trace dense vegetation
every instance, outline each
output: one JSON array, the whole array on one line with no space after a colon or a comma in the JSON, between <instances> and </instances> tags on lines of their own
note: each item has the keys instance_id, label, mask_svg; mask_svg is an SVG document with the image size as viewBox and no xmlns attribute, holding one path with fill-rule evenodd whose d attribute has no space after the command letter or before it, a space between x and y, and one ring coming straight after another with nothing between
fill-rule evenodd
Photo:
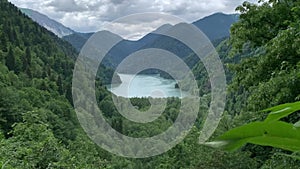
<instances>
[{"instance_id":1,"label":"dense vegetation","mask_svg":"<svg viewBox=\"0 0 300 169\"><path fill-rule=\"evenodd\" d=\"M300 120L294 124L282 121L282 119L300 110L300 102L296 102L294 103L289 103L280 105L264 110L265 111L270 112L266 119L264 121L252 122L248 124L232 129L228 131L217 139L218 141L204 143L215 147L221 147L228 150L234 150L243 146L247 143L250 143L260 145L276 147L293 152L295 153L291 155L284 154L294 158L299 159L298 153L300 149L300 132L299 128Z\"/></svg>"},{"instance_id":2,"label":"dense vegetation","mask_svg":"<svg viewBox=\"0 0 300 169\"><path fill-rule=\"evenodd\" d=\"M283 1L272 0L264 2L259 6L254 5L246 2L237 8L241 12L240 21L232 27L230 43L232 48L229 56L234 57L234 55L244 56L239 64L233 64L229 66L234 73L234 78L230 84L228 100L228 112L235 117L236 125L234 126L258 120L264 120L267 114L265 113L256 113L259 111L280 104L298 101L300 92L300 66L300 54L299 50L300 34L300 12L300 2L287 0ZM262 168L299 168L299 161L280 155L281 149L271 149L267 147L248 145L243 149L249 150L257 157ZM283 121L290 123L295 123L300 120L297 112L283 118ZM289 154L292 152L285 152L284 153Z\"/></svg>"},{"instance_id":3,"label":"dense vegetation","mask_svg":"<svg viewBox=\"0 0 300 169\"><path fill-rule=\"evenodd\" d=\"M251 168L299 168L300 162L295 156L290 156L293 152L266 146L261 146L249 144L233 152L228 152L198 144L199 133L204 118L209 107L210 97L210 86L204 67L200 63L195 66L193 70L202 88L199 116L192 130L182 142L166 153L155 157L143 159L132 159L115 156L103 150L93 143L83 131L79 124L72 106L71 84L72 72L77 53L69 44L32 21L6 0L0 0L0 140L0 167L5 168L147 168L238 168L242 169ZM245 3L237 9L241 12L240 21L232 26L231 33L231 38L222 42L217 49L225 65L229 85L227 109L212 140L230 129L251 122L265 119L268 112L262 113L256 113L260 110L283 103L294 102L300 99L300 2L289 0L282 1L270 0L258 6L249 3ZM97 92L98 104L107 120L116 130L130 136L148 136L162 132L172 124L176 118L179 111L180 103L179 98L169 98L167 107L161 117L149 125L140 125L124 119L116 110L111 99L111 95L102 85L103 79L97 82ZM149 100L136 98L131 100L133 105L142 110L147 110L149 106ZM297 111L281 119L288 123L297 123L300 119ZM108 76L111 72L102 71Z\"/></svg>"}]
</instances>

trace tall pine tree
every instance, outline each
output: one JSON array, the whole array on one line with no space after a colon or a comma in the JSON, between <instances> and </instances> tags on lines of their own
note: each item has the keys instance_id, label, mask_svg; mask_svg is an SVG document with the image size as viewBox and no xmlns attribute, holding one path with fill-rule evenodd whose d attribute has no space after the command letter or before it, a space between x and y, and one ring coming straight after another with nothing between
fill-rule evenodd
<instances>
[{"instance_id":1,"label":"tall pine tree","mask_svg":"<svg viewBox=\"0 0 300 169\"><path fill-rule=\"evenodd\" d=\"M7 66L9 70L14 70L16 62L15 58L14 53L11 47L9 47L9 49L8 53L6 57L6 66Z\"/></svg>"}]
</instances>

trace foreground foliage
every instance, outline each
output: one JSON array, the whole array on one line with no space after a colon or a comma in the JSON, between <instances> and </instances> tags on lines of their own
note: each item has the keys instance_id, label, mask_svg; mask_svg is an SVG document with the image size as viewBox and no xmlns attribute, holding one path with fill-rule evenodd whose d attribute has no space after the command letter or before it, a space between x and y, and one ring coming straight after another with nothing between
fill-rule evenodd
<instances>
[{"instance_id":1,"label":"foreground foliage","mask_svg":"<svg viewBox=\"0 0 300 169\"><path fill-rule=\"evenodd\" d=\"M292 151L297 151L299 147L299 124L298 103L275 107L268 116L264 113L256 112L273 106L298 101L300 97L300 32L300 6L299 2L290 0L280 1L275 0L267 1L262 6L246 3L238 8L241 12L240 21L232 27L231 38L222 42L218 48L221 58L226 64L227 79L230 83L227 108L216 132L212 139L217 139L219 135L229 132L218 139L231 143L222 145L228 149L236 149L246 143L255 143L260 145L247 144L237 151L229 152L198 144L199 131L210 104L210 97L208 93L210 89L209 80L205 74L205 68L200 63L193 69L201 88L201 98L199 116L195 125L187 137L179 144L168 152L159 156L145 159L130 159L118 157L103 150L93 143L81 129L72 106L71 81L74 63L77 53L71 46L26 17L16 7L4 0L0 0L0 116L0 167L5 168L149 168L238 168L242 169L253 168L299 168L300 162ZM145 126L131 122L125 119L116 111L109 92L96 80L96 95L99 106L107 120L116 130L130 136L148 136L163 132L167 128L176 120L181 101L177 98L169 98L166 109L160 118L151 124ZM131 99L133 104L141 110L147 110L149 106L148 99ZM232 129L246 124L246 127ZM275 135L278 139L270 139ZM287 150L274 148L269 146L282 148ZM244 134L240 136L242 130Z\"/></svg>"},{"instance_id":2,"label":"foreground foliage","mask_svg":"<svg viewBox=\"0 0 300 169\"><path fill-rule=\"evenodd\" d=\"M217 138L217 141L213 142L205 143L209 145L216 147L220 147L226 150L235 150L241 147L247 143L258 144L258 145L275 147L290 151L296 152L300 152L300 120L294 124L288 123L289 122L280 121L281 119L290 115L291 114L300 110L300 102L295 102L297 103L292 103L280 105L272 108L267 109L264 111L271 111L265 120L261 122L253 122L230 130L221 136Z\"/></svg>"}]
</instances>

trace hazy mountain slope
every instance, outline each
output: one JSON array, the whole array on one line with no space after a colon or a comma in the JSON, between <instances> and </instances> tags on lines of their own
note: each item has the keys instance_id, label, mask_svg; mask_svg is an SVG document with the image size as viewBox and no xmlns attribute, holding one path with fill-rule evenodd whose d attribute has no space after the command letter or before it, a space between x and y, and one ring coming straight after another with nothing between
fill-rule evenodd
<instances>
[{"instance_id":1,"label":"hazy mountain slope","mask_svg":"<svg viewBox=\"0 0 300 169\"><path fill-rule=\"evenodd\" d=\"M111 68L115 69L120 62L129 55L139 50L149 48L158 48L162 49L167 50L177 55L184 60L186 60L187 63L191 68L197 63L198 59L194 57L193 52L186 46L177 40L160 34L167 31L176 31L178 25L165 24L160 27L154 31L146 35L140 39L136 41L124 40L114 46L103 61L104 65ZM224 38L229 37L230 26L238 20L238 15L235 14L229 15L221 13L217 13L201 19L193 23L196 26L204 32L216 47ZM62 37L70 43L79 51L88 39L93 33L75 33L70 35ZM116 35L110 32L111 36L115 36Z\"/></svg>"},{"instance_id":2,"label":"hazy mountain slope","mask_svg":"<svg viewBox=\"0 0 300 169\"><path fill-rule=\"evenodd\" d=\"M61 37L75 33L75 31L52 19L45 15L31 9L21 8L19 9L33 20L50 31L54 33L58 36Z\"/></svg>"},{"instance_id":3,"label":"hazy mountain slope","mask_svg":"<svg viewBox=\"0 0 300 169\"><path fill-rule=\"evenodd\" d=\"M239 18L239 15L237 14L231 14L215 13L215 14L205 17L193 23L196 26L202 31L206 34L206 35L211 41L219 39L226 37L229 37L230 33L230 28L232 24L237 22Z\"/></svg>"},{"instance_id":4,"label":"hazy mountain slope","mask_svg":"<svg viewBox=\"0 0 300 169\"><path fill-rule=\"evenodd\" d=\"M73 47L75 47L77 51L80 51L83 46L85 43L94 33L74 33L69 35L63 36L63 39L67 41L73 45Z\"/></svg>"}]
</instances>

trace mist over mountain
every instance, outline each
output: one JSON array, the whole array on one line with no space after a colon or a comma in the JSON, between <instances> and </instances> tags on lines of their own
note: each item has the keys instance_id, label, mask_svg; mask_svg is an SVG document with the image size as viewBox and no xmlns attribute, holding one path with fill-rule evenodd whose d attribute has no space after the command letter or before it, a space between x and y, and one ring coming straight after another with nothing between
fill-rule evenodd
<instances>
[{"instance_id":1,"label":"mist over mountain","mask_svg":"<svg viewBox=\"0 0 300 169\"><path fill-rule=\"evenodd\" d=\"M216 13L209 16L203 18L197 21L193 22L193 24L199 28L202 32L206 34L206 35L211 41L219 39L226 37L229 37L230 33L230 28L232 25L233 24L237 22L239 18L239 15L237 14L228 14L220 13Z\"/></svg>"},{"instance_id":2,"label":"mist over mountain","mask_svg":"<svg viewBox=\"0 0 300 169\"><path fill-rule=\"evenodd\" d=\"M25 8L20 8L21 11L28 16L33 20L39 24L40 25L44 27L55 34L59 37L61 37L75 33L75 31L54 20L45 15L38 12L34 10Z\"/></svg>"},{"instance_id":3,"label":"mist over mountain","mask_svg":"<svg viewBox=\"0 0 300 169\"><path fill-rule=\"evenodd\" d=\"M191 68L198 62L198 58L190 58L193 56L193 51L183 44L177 40L163 35L161 35L168 31L172 31L176 30L177 25L166 24L161 26L152 32L149 33L140 39L135 41L124 39L113 47L108 53L103 60L102 63L107 67L114 69L122 62L122 60L131 54L140 50L150 48L158 48L170 51L182 59L186 61L187 65ZM228 37L230 32L230 28L233 23L237 22L239 18L239 14L232 14L216 13L209 16L203 18L191 23L200 29L209 39L212 43L216 46L223 40ZM86 42L94 33L82 33L76 32L71 29L66 27L63 25L36 11L29 9L24 9L24 8L20 10L42 26L46 28L65 40L67 41L79 52ZM102 31L98 33L105 33L109 36L119 36L109 31ZM151 71L147 73L159 73Z\"/></svg>"},{"instance_id":4,"label":"mist over mountain","mask_svg":"<svg viewBox=\"0 0 300 169\"><path fill-rule=\"evenodd\" d=\"M223 39L230 36L230 29L231 25L237 22L239 18L239 14L232 14L216 13L198 20L192 23L193 24L201 30L212 42L217 40L219 39ZM93 33L75 33L64 37L63 38L71 43L76 49L80 50L82 46L83 46L85 42L92 34ZM144 43L146 41L152 41L158 37L153 34L159 34L163 32L168 30L174 26L175 25L165 24L155 30L155 31L151 32L143 37L137 41Z\"/></svg>"},{"instance_id":5,"label":"mist over mountain","mask_svg":"<svg viewBox=\"0 0 300 169\"><path fill-rule=\"evenodd\" d=\"M103 64L108 67L115 69L121 62L125 58L131 54L140 50L150 48L158 48L162 49L167 50L175 54L184 60L188 60L187 63L191 68L198 62L198 58L189 58L190 56L194 56L192 50L177 40L163 35L162 34L169 31L176 31L178 25L165 24L141 38L141 39L134 41L124 39L112 48L103 61ZM229 14L217 13L212 15L211 15L192 23L202 31L209 39L216 46L223 40L229 36L230 28L232 24L238 21L238 14ZM85 43L93 33L75 33L62 38L67 41L73 45L79 52ZM115 34L110 32L111 36L115 36Z\"/></svg>"}]
</instances>

